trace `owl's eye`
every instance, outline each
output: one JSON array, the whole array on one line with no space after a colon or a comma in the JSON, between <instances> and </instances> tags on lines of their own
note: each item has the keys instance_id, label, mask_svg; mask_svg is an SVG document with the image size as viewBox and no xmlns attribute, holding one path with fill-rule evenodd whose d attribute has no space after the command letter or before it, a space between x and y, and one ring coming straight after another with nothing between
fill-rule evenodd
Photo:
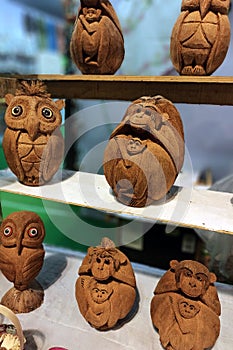
<instances>
[{"instance_id":1,"label":"owl's eye","mask_svg":"<svg viewBox=\"0 0 233 350\"><path fill-rule=\"evenodd\" d=\"M37 236L38 234L38 232L37 228L33 228L35 227L31 228L30 228L28 232L29 237L33 238Z\"/></svg>"},{"instance_id":2,"label":"owl's eye","mask_svg":"<svg viewBox=\"0 0 233 350\"><path fill-rule=\"evenodd\" d=\"M50 119L53 115L53 113L51 109L47 108L43 108L42 113L42 114L46 119Z\"/></svg>"},{"instance_id":3,"label":"owl's eye","mask_svg":"<svg viewBox=\"0 0 233 350\"><path fill-rule=\"evenodd\" d=\"M21 106L20 105L16 105L18 106L13 107L11 113L12 111L12 115L16 117L20 116L22 114L23 110Z\"/></svg>"},{"instance_id":4,"label":"owl's eye","mask_svg":"<svg viewBox=\"0 0 233 350\"><path fill-rule=\"evenodd\" d=\"M6 226L8 227L5 227L3 234L4 232L4 236L8 237L12 235L13 230L10 226Z\"/></svg>"}]
</instances>

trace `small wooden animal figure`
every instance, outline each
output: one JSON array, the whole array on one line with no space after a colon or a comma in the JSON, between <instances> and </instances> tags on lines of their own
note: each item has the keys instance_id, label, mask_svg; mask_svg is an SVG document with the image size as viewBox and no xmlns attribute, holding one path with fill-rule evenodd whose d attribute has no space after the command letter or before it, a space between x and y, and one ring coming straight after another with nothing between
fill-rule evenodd
<instances>
[{"instance_id":1,"label":"small wooden animal figure","mask_svg":"<svg viewBox=\"0 0 233 350\"><path fill-rule=\"evenodd\" d=\"M184 138L182 122L179 113L173 104L168 100L159 95L154 97L142 97L132 103L128 108L121 122L112 133L104 153L103 165L105 177L112 189L117 199L128 206L141 207L151 204L155 200L159 200L165 196L172 186L183 164L184 152Z\"/></svg>"},{"instance_id":2,"label":"small wooden animal figure","mask_svg":"<svg viewBox=\"0 0 233 350\"><path fill-rule=\"evenodd\" d=\"M135 303L136 295L136 283L134 273L130 262L126 256L116 248L113 242L107 238L103 238L101 246L90 247L79 269L79 277L76 282L76 297L79 309L84 318L89 322L91 326L99 330L106 330L114 328L118 323L119 320L125 319L132 309Z\"/></svg>"},{"instance_id":3,"label":"small wooden animal figure","mask_svg":"<svg viewBox=\"0 0 233 350\"><path fill-rule=\"evenodd\" d=\"M119 21L115 12L111 4L108 0L81 0L81 6L78 13L71 38L70 49L72 59L83 74L114 74L120 66L124 58L124 40Z\"/></svg>"},{"instance_id":4,"label":"small wooden animal figure","mask_svg":"<svg viewBox=\"0 0 233 350\"><path fill-rule=\"evenodd\" d=\"M158 329L162 346L168 350L202 350L211 348L215 343L219 335L220 329L220 325L219 316L221 312L220 304L215 285L216 277L214 273L209 272L206 266L196 261L186 260L179 262L173 259L170 263L171 268L162 276L155 289L153 298L151 302L151 317L154 326Z\"/></svg>"},{"instance_id":5,"label":"small wooden animal figure","mask_svg":"<svg viewBox=\"0 0 233 350\"><path fill-rule=\"evenodd\" d=\"M171 35L170 50L170 54L172 62L176 70L182 75L197 75L195 76L211 75L222 63L226 55L230 40L230 23L228 17L228 13L230 5L230 0L182 0L181 13L175 24Z\"/></svg>"},{"instance_id":6,"label":"small wooden animal figure","mask_svg":"<svg viewBox=\"0 0 233 350\"><path fill-rule=\"evenodd\" d=\"M62 119L60 111L64 106L64 100L53 101L50 97L46 90L46 86L41 81L30 81L32 82L23 81L20 86L15 95L9 94L5 95L5 101L8 106L5 115L5 120L7 127L4 134L3 141L3 148L7 162L9 167L21 183L31 186L36 186L41 185L49 181L59 168L63 157L64 147L64 141L60 130L59 129Z\"/></svg>"},{"instance_id":7,"label":"small wooden animal figure","mask_svg":"<svg viewBox=\"0 0 233 350\"><path fill-rule=\"evenodd\" d=\"M2 298L1 303L16 313L24 313L29 312L40 306L43 301L44 293L41 286L35 280L42 267L45 253L42 243L45 236L45 230L44 225L41 219L36 213L29 211L18 211L10 214L3 220L0 229L0 268L4 276L15 285Z\"/></svg>"}]
</instances>

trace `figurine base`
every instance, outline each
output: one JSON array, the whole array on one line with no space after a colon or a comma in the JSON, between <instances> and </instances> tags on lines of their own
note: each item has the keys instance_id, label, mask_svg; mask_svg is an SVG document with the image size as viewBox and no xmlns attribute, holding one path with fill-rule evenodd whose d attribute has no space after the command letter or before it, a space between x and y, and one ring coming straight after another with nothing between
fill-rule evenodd
<instances>
[{"instance_id":1,"label":"figurine base","mask_svg":"<svg viewBox=\"0 0 233 350\"><path fill-rule=\"evenodd\" d=\"M36 281L34 280L28 287L28 289L21 291L13 287L2 297L1 304L9 308L15 313L28 313L34 310L39 307L40 307L43 302L44 298L44 293L43 289L40 284Z\"/></svg>"}]
</instances>

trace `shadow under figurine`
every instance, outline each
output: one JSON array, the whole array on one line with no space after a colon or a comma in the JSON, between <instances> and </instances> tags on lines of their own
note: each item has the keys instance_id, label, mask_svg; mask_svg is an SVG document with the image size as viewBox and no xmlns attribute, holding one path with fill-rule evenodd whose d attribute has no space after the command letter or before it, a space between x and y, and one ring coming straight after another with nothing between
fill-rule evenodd
<instances>
[{"instance_id":1,"label":"shadow under figurine","mask_svg":"<svg viewBox=\"0 0 233 350\"><path fill-rule=\"evenodd\" d=\"M106 330L114 328L118 323L118 321L124 319L132 311L136 298L136 283L134 273L130 262L126 256L116 248L114 244L111 240L104 238L101 245L96 247L90 247L79 269L79 277L76 282L76 297L79 309L84 318L89 322L91 326L99 330Z\"/></svg>"},{"instance_id":2,"label":"shadow under figurine","mask_svg":"<svg viewBox=\"0 0 233 350\"><path fill-rule=\"evenodd\" d=\"M111 4L108 0L81 0L81 6L78 12L71 39L70 50L72 59L83 74L114 74L120 66L124 58L124 41L123 36L118 18Z\"/></svg>"},{"instance_id":3,"label":"shadow under figurine","mask_svg":"<svg viewBox=\"0 0 233 350\"><path fill-rule=\"evenodd\" d=\"M154 201L164 198L172 186L183 164L184 154L184 135L182 122L179 113L173 104L168 100L159 95L154 97L142 97L132 103L128 108L121 122L112 133L104 153L103 166L104 174L118 201L129 206L138 207L143 207L150 204Z\"/></svg>"},{"instance_id":4,"label":"shadow under figurine","mask_svg":"<svg viewBox=\"0 0 233 350\"><path fill-rule=\"evenodd\" d=\"M219 316L221 312L221 308L215 285L216 277L214 273L209 272L206 266L198 262L190 260L186 260L179 262L173 259L170 263L171 268L162 276L155 289L153 298L151 302L151 317L154 326L158 329L162 346L167 350L202 350L211 348L215 343L219 335L220 329L220 323Z\"/></svg>"},{"instance_id":5,"label":"shadow under figurine","mask_svg":"<svg viewBox=\"0 0 233 350\"><path fill-rule=\"evenodd\" d=\"M228 17L228 13L230 5L230 0L182 0L181 13L176 22L172 30L170 46L170 54L173 65L179 74L184 75L189 75L202 76L212 74L222 63L227 53L230 41L230 23Z\"/></svg>"},{"instance_id":6,"label":"shadow under figurine","mask_svg":"<svg viewBox=\"0 0 233 350\"><path fill-rule=\"evenodd\" d=\"M42 304L44 296L44 292L42 288L35 278L39 273L43 264L45 252L42 243L45 236L45 230L44 225L41 219L36 213L28 211L18 211L10 214L3 220L0 229L0 269L4 276L15 285L2 298L1 303L16 313L27 313L37 308Z\"/></svg>"},{"instance_id":7,"label":"shadow under figurine","mask_svg":"<svg viewBox=\"0 0 233 350\"><path fill-rule=\"evenodd\" d=\"M26 185L33 186L42 185L50 180L57 171L63 159L64 147L64 141L61 132L59 128L62 121L60 110L64 107L64 100L53 101L50 97L46 90L46 86L41 81L33 81L29 82L23 81L20 86L16 91L15 96L8 93L5 97L6 104L8 105L5 114L5 121L7 126L3 138L3 148L7 163L20 182Z\"/></svg>"}]
</instances>

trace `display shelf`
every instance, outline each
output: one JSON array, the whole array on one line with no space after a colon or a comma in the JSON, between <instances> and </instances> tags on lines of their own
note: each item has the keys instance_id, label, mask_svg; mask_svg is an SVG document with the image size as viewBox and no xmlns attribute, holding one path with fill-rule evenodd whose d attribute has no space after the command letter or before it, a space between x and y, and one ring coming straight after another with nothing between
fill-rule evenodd
<instances>
[{"instance_id":1,"label":"display shelf","mask_svg":"<svg viewBox=\"0 0 233 350\"><path fill-rule=\"evenodd\" d=\"M90 208L127 217L130 219L140 219L152 222L155 222L219 232L222 233L233 234L232 205L233 194L217 192L204 189L177 186L175 185L183 182L178 179L166 199L165 199L143 208L135 208L123 205L117 201L111 192L110 188L104 176L90 173L80 172L58 172L52 181L46 185L39 187L30 187L19 183L17 179L10 171L2 170L0 173L0 192L6 192L29 196L82 207Z\"/></svg>"},{"instance_id":2,"label":"display shelf","mask_svg":"<svg viewBox=\"0 0 233 350\"><path fill-rule=\"evenodd\" d=\"M174 103L204 104L223 105L233 105L233 77L218 77L214 76L208 77L180 76L133 76L111 75L30 75L6 75L0 77L0 99L7 93L14 93L18 83L23 80L39 79L47 85L49 91L54 98L62 98L93 99L116 100L124 100L128 101L136 99L141 96L149 96L162 95Z\"/></svg>"},{"instance_id":3,"label":"display shelf","mask_svg":"<svg viewBox=\"0 0 233 350\"><path fill-rule=\"evenodd\" d=\"M150 304L156 284L165 271L138 264L132 264L135 274L138 292L140 298L137 312L129 322L125 323L123 327L105 332L98 331L90 326L80 314L75 298L75 283L78 276L78 269L81 264L84 255L79 253L75 253L71 251L55 249L47 246L43 269L37 279L43 287L45 292L44 302L41 307L28 314L18 314L27 342L25 346L25 350L47 350L51 347L58 346L71 350L85 350L95 348L95 350L109 349L114 350L162 350L157 331L153 327L150 316ZM221 322L221 328L220 335L215 345L212 350L232 350L233 339L232 326L233 303L232 302L233 286L216 283L218 293L222 310L220 318ZM0 291L2 296L12 285L0 272Z\"/></svg>"}]
</instances>

